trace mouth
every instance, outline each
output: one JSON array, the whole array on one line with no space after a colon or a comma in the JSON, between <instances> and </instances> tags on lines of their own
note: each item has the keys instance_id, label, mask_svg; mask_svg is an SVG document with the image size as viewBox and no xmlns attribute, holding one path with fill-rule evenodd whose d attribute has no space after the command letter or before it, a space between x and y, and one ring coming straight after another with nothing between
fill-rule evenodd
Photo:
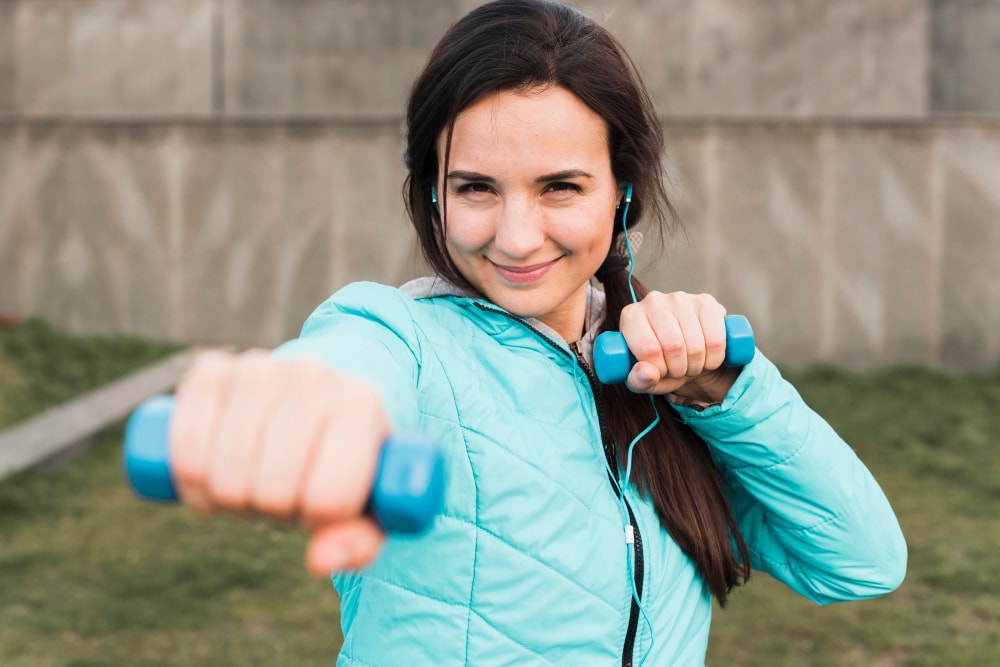
<instances>
[{"instance_id":1,"label":"mouth","mask_svg":"<svg viewBox=\"0 0 1000 667\"><path fill-rule=\"evenodd\" d=\"M559 260L559 258L551 261L527 266L511 266L498 264L494 262L490 262L493 266L500 277L505 281L512 284L523 285L532 283L537 281L544 277L548 272Z\"/></svg>"}]
</instances>

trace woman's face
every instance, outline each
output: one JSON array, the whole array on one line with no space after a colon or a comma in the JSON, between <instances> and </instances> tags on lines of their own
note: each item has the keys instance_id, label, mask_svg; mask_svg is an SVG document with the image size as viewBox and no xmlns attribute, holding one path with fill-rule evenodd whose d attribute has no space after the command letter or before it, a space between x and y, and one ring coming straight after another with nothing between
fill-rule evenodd
<instances>
[{"instance_id":1,"label":"woman's face","mask_svg":"<svg viewBox=\"0 0 1000 667\"><path fill-rule=\"evenodd\" d=\"M550 87L521 92L492 93L463 111L455 120L447 174L439 174L438 192L447 196L445 228L448 253L463 276L489 300L516 315L537 318L560 333L567 342L574 342L582 335L588 282L606 257L611 241L616 204L621 194L611 170L606 125L602 119L565 88ZM438 142L438 155L445 155L445 133Z\"/></svg>"}]
</instances>

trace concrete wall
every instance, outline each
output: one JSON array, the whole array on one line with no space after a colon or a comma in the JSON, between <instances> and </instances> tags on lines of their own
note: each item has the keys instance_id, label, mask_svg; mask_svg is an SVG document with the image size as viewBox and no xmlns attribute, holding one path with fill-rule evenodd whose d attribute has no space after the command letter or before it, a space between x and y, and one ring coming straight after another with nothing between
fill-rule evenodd
<instances>
[{"instance_id":1,"label":"concrete wall","mask_svg":"<svg viewBox=\"0 0 1000 667\"><path fill-rule=\"evenodd\" d=\"M401 205L401 111L410 83L443 29L477 2L463 0L0 0L0 312L43 315L75 331L132 332L189 341L271 345L293 335L311 308L344 282L365 278L397 283L421 272ZM766 353L790 365L826 360L859 367L910 361L950 367L980 367L1000 362L1000 177L1000 0L635 0L591 1L576 4L616 32L636 60L662 113L676 198L686 224L687 238L673 239L647 281L662 289L711 290L734 311L750 315Z\"/></svg>"}]
</instances>

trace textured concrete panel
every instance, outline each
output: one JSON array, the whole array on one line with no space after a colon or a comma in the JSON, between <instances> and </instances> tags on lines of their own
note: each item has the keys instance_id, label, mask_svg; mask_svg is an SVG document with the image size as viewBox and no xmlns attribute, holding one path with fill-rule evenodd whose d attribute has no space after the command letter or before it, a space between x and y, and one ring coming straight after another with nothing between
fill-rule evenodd
<instances>
[{"instance_id":1,"label":"textured concrete panel","mask_svg":"<svg viewBox=\"0 0 1000 667\"><path fill-rule=\"evenodd\" d=\"M299 126L259 125L235 126L0 126L0 311L41 315L73 331L132 332L160 338L241 344L274 344L295 335L307 315L334 290L352 280L369 279L398 284L421 272L414 260L412 234L403 214L400 192L403 177L398 129L394 126L358 128L310 124Z\"/></svg>"},{"instance_id":2,"label":"textured concrete panel","mask_svg":"<svg viewBox=\"0 0 1000 667\"><path fill-rule=\"evenodd\" d=\"M931 180L934 135L927 128L845 128L839 132L833 152L832 198L834 202L832 242L833 286L832 355L840 363L855 367L868 367L876 363L935 361L935 329L928 324L937 319L941 256L938 223L933 214Z\"/></svg>"},{"instance_id":3,"label":"textured concrete panel","mask_svg":"<svg viewBox=\"0 0 1000 667\"><path fill-rule=\"evenodd\" d=\"M993 0L930 0L933 15L931 36L932 50L932 64L930 68L931 88L931 109L938 112L1000 112L1000 4Z\"/></svg>"},{"instance_id":4,"label":"textured concrete panel","mask_svg":"<svg viewBox=\"0 0 1000 667\"><path fill-rule=\"evenodd\" d=\"M897 0L874 3L863 0L847 2L812 1L802 4L802 17L806 32L802 54L806 64L802 74L811 102L802 110L810 114L860 116L873 115L918 116L926 112L926 7L924 2L915 0ZM793 61L795 54L789 53L784 56Z\"/></svg>"},{"instance_id":5,"label":"textured concrete panel","mask_svg":"<svg viewBox=\"0 0 1000 667\"><path fill-rule=\"evenodd\" d=\"M99 177L93 169L88 149L92 144L106 142L106 137L82 133L76 128L61 126L32 138L36 141L55 144L52 160L47 169L39 174L28 215L35 217L45 270L37 272L37 280L24 284L23 288L34 295L39 314L62 323L72 331L85 330L98 321L117 330L122 323L115 319L121 313L114 306L122 285L117 283L128 278L121 273L122 234L120 228L114 224L113 208L107 190L100 187Z\"/></svg>"},{"instance_id":6,"label":"textured concrete panel","mask_svg":"<svg viewBox=\"0 0 1000 667\"><path fill-rule=\"evenodd\" d=\"M401 0L303 0L293 3L276 0L3 0L0 9L0 43L0 93L0 109L41 114L257 114L398 116L412 81L445 28L478 3L473 0L438 0L418 3ZM937 109L945 110L997 110L995 2L933 3L933 22L926 0L782 0L778 2L735 0L580 0L574 4L618 35L641 68L659 108L666 114L912 116L927 112L929 79L928 32L934 34Z\"/></svg>"},{"instance_id":7,"label":"textured concrete panel","mask_svg":"<svg viewBox=\"0 0 1000 667\"><path fill-rule=\"evenodd\" d=\"M683 113L694 105L688 99L692 67L696 64L689 58L690 42L690 18L692 14L692 0L659 0L655 2L628 0L613 2L591 0L570 3L610 31L621 41L638 68L659 110L663 113Z\"/></svg>"},{"instance_id":8,"label":"textured concrete panel","mask_svg":"<svg viewBox=\"0 0 1000 667\"><path fill-rule=\"evenodd\" d=\"M748 114L754 112L756 101L754 76L746 70L752 59L754 39L752 6L738 0L708 0L693 3L689 15L687 49L683 56L688 63L688 84L686 91L687 110L677 109L681 113L689 113L696 109L706 113Z\"/></svg>"},{"instance_id":9,"label":"textured concrete panel","mask_svg":"<svg viewBox=\"0 0 1000 667\"><path fill-rule=\"evenodd\" d=\"M939 132L935 127L905 126L887 129L885 151L872 162L878 164L878 220L885 229L876 224L858 233L877 233L886 245L877 270L882 272L885 297L885 322L884 347L874 361L878 364L905 363L927 363L935 366L940 360L942 279L944 250L942 237L944 221L941 214L942 184L940 179Z\"/></svg>"},{"instance_id":10,"label":"textured concrete panel","mask_svg":"<svg viewBox=\"0 0 1000 667\"><path fill-rule=\"evenodd\" d=\"M41 232L38 217L31 209L33 192L40 173L45 171L54 159L52 151L37 150L32 139L34 133L24 128L0 125L0 311L21 315L36 312L40 301L28 288L45 268L41 255L39 237Z\"/></svg>"},{"instance_id":11,"label":"textured concrete panel","mask_svg":"<svg viewBox=\"0 0 1000 667\"><path fill-rule=\"evenodd\" d=\"M57 115L210 114L212 109L212 0L174 0L166 3L155 0L7 0L13 11L13 89L17 112L29 115Z\"/></svg>"},{"instance_id":12,"label":"textured concrete panel","mask_svg":"<svg viewBox=\"0 0 1000 667\"><path fill-rule=\"evenodd\" d=\"M121 230L120 284L116 284L116 307L121 313L117 319L127 330L152 335L156 332L169 332L176 337L170 307L176 296L174 285L177 269L175 229L169 224L176 208L176 174L179 143L176 130L162 126L118 127L109 133L108 145L95 144L88 148L100 180L99 189L107 193L110 203L109 219Z\"/></svg>"},{"instance_id":13,"label":"textured concrete panel","mask_svg":"<svg viewBox=\"0 0 1000 667\"><path fill-rule=\"evenodd\" d=\"M824 354L822 337L824 322L822 306L827 290L828 270L821 254L825 230L822 187L823 134L813 127L739 128L723 128L718 156L720 178L717 192L721 251L718 267L719 293L734 295L726 302L731 310L753 316L763 349L793 363Z\"/></svg>"},{"instance_id":14,"label":"textured concrete panel","mask_svg":"<svg viewBox=\"0 0 1000 667\"><path fill-rule=\"evenodd\" d=\"M167 169L155 151L157 130L104 127L83 128L66 125L39 125L31 126L4 126L0 134L0 264L5 268L0 286L0 307L21 314L40 314L74 331L130 332L163 338L171 333L166 285L176 268L170 262L166 231L159 222L168 210L162 173Z\"/></svg>"},{"instance_id":15,"label":"textured concrete panel","mask_svg":"<svg viewBox=\"0 0 1000 667\"><path fill-rule=\"evenodd\" d=\"M182 321L185 339L235 343L274 344L296 335L305 317L334 290L352 280L369 279L395 284L412 276L411 236L403 221L399 190L403 179L398 132L394 126L359 130L339 126L288 127L252 125L221 130L210 128L192 132L187 139L191 157L183 176L182 251L184 266L183 298L176 316Z\"/></svg>"},{"instance_id":16,"label":"textured concrete panel","mask_svg":"<svg viewBox=\"0 0 1000 667\"><path fill-rule=\"evenodd\" d=\"M664 128L667 153L665 164L669 195L677 213L677 229L661 249L657 246L658 239L652 234L640 254L639 267L651 274L650 287L663 291L712 292L716 286L708 283L708 276L716 272L710 267L719 258L706 254L717 245L708 242L713 230L708 222L718 219L711 207L717 202L711 197L713 174L708 171L709 165L708 157L716 147L718 134L714 128L701 125L685 125ZM647 269L653 261L658 263Z\"/></svg>"},{"instance_id":17,"label":"textured concrete panel","mask_svg":"<svg viewBox=\"0 0 1000 667\"><path fill-rule=\"evenodd\" d=\"M816 52L828 49L829 43L823 32L829 27L823 20L821 8L809 3L778 2L765 5L757 5L754 9L755 46L743 64L753 81L755 97L754 110L759 113L778 114L782 113L803 114L823 105L816 97L819 88L816 84L820 74L814 63ZM842 54L833 53L835 59Z\"/></svg>"},{"instance_id":18,"label":"textured concrete panel","mask_svg":"<svg viewBox=\"0 0 1000 667\"><path fill-rule=\"evenodd\" d=\"M679 175L680 205L690 242L659 280L689 291L706 291L715 295L730 311L746 314L753 322L762 350L790 364L816 359L820 353L828 270L822 256L825 232L821 198L822 170L817 167L822 159L821 135L815 128L790 126L718 126L668 131L674 154L674 173Z\"/></svg>"},{"instance_id":19,"label":"textured concrete panel","mask_svg":"<svg viewBox=\"0 0 1000 667\"><path fill-rule=\"evenodd\" d=\"M335 259L339 260L334 278L335 287L353 280L381 280L396 284L426 272L414 251L414 237L411 226L403 211L402 188L405 172L401 158L402 142L399 133L378 131L371 128L361 128L334 135L330 151L338 158L331 168L331 187L336 194L334 211L336 228Z\"/></svg>"},{"instance_id":20,"label":"textured concrete panel","mask_svg":"<svg viewBox=\"0 0 1000 667\"><path fill-rule=\"evenodd\" d=\"M14 23L13 19L14 13L14 4L8 1L0 1L0 114L5 114L13 112L15 108L14 88L15 76Z\"/></svg>"},{"instance_id":21,"label":"textured concrete panel","mask_svg":"<svg viewBox=\"0 0 1000 667\"><path fill-rule=\"evenodd\" d=\"M212 128L191 131L187 137L188 162L182 178L181 253L183 268L182 298L175 316L181 321L185 335L198 340L239 343L274 341L282 336L282 323L275 312L279 286L289 287L278 275L283 253L296 253L296 244L283 248L281 232L286 162L282 147L282 129L277 126ZM322 224L306 245L322 253L326 247L325 229ZM320 197L314 204L322 209L325 201Z\"/></svg>"},{"instance_id":22,"label":"textured concrete panel","mask_svg":"<svg viewBox=\"0 0 1000 667\"><path fill-rule=\"evenodd\" d=\"M620 39L640 67L659 109L668 115L889 116L917 116L927 112L928 10L924 0L885 0L873 3L866 0L792 0L748 2L741 0L664 0L652 3L634 0L620 3L586 2L579 5L586 13L608 26Z\"/></svg>"},{"instance_id":23,"label":"textured concrete panel","mask_svg":"<svg viewBox=\"0 0 1000 667\"><path fill-rule=\"evenodd\" d=\"M126 331L191 341L270 345L295 335L307 314L330 293L350 280L369 279L398 284L419 273L401 203L400 137L397 125L318 123L185 125L0 124L0 309L18 315L39 314L73 331ZM659 253L654 237L640 251L640 273L652 288L714 293L730 310L750 316L764 351L786 365L826 360L858 367L900 362L980 367L1000 360L1000 263L1000 128L990 124L836 125L692 123L668 128L670 189L688 233L670 242L659 266L647 268Z\"/></svg>"},{"instance_id":24,"label":"textured concrete panel","mask_svg":"<svg viewBox=\"0 0 1000 667\"><path fill-rule=\"evenodd\" d=\"M899 117L925 117L929 110L930 86L928 74L931 57L927 37L932 19L926 0L886 0L882 2L864 2L870 11L869 28L866 33L866 44L872 54L872 62L862 71L867 105L862 105L853 115L870 114L874 116Z\"/></svg>"},{"instance_id":25,"label":"textured concrete panel","mask_svg":"<svg viewBox=\"0 0 1000 667\"><path fill-rule=\"evenodd\" d=\"M42 315L74 331L132 332L162 338L170 333L167 286L175 267L170 263L165 229L158 223L166 208L158 160L151 153L149 132L108 127L85 128L55 125L22 129L14 136L19 176L11 186L13 195L10 209L0 212L0 228L6 223L18 236L13 309Z\"/></svg>"},{"instance_id":26,"label":"textured concrete panel","mask_svg":"<svg viewBox=\"0 0 1000 667\"><path fill-rule=\"evenodd\" d=\"M1000 258L1000 128L955 127L946 132L942 145L945 189L943 213L946 224L944 230L943 302L941 315L943 326L941 360L949 365L984 367L995 363L1000 356Z\"/></svg>"},{"instance_id":27,"label":"textured concrete panel","mask_svg":"<svg viewBox=\"0 0 1000 667\"><path fill-rule=\"evenodd\" d=\"M462 11L454 0L431 3L401 2L397 0L302 0L291 4L282 0L225 0L225 84L226 110L233 113L328 114L400 116L408 90L434 44Z\"/></svg>"}]
</instances>

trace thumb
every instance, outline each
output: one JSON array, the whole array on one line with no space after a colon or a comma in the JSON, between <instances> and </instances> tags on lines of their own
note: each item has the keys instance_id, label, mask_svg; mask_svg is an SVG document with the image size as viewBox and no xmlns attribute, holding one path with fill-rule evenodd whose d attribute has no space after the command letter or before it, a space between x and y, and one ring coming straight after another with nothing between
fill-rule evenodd
<instances>
[{"instance_id":1,"label":"thumb","mask_svg":"<svg viewBox=\"0 0 1000 667\"><path fill-rule=\"evenodd\" d=\"M651 363L642 361L638 361L633 367L630 372L627 379L627 385L628 389L636 393L650 393L661 379L658 371L655 365Z\"/></svg>"},{"instance_id":2,"label":"thumb","mask_svg":"<svg viewBox=\"0 0 1000 667\"><path fill-rule=\"evenodd\" d=\"M318 528L312 533L306 550L306 567L313 576L324 578L335 572L360 569L370 565L378 555L384 539L384 532L371 520L364 517Z\"/></svg>"}]
</instances>

